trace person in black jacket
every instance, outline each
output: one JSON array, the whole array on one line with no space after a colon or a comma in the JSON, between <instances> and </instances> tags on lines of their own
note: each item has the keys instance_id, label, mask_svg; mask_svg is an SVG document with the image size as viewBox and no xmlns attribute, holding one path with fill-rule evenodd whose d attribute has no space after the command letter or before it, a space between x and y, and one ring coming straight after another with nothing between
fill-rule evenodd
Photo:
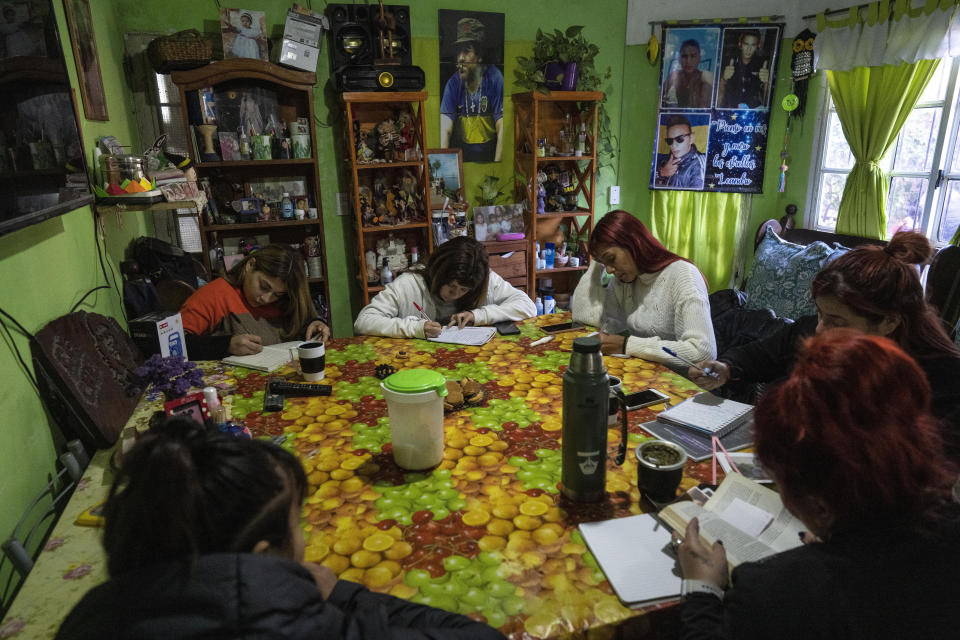
<instances>
[{"instance_id":1,"label":"person in black jacket","mask_svg":"<svg viewBox=\"0 0 960 640\"><path fill-rule=\"evenodd\" d=\"M445 638L491 640L504 639L497 630L463 616L370 591L360 585L341 580L327 567L304 562L304 538L298 521L308 481L295 456L271 443L207 431L190 419L174 418L149 430L125 458L105 506L104 544L110 580L87 593L62 623L56 638L67 640L118 638L140 639L245 638L420 640Z\"/></svg>"},{"instance_id":2,"label":"person in black jacket","mask_svg":"<svg viewBox=\"0 0 960 640\"><path fill-rule=\"evenodd\" d=\"M956 637L956 576L960 574L960 506L955 495L958 469L944 457L936 424L929 413L930 387L916 362L889 339L835 328L808 339L789 379L766 393L755 409L755 443L757 459L777 483L785 505L817 537L808 543L757 562L743 563L733 571L729 590L726 555L721 541L708 548L699 538L699 522L692 520L677 551L684 579L681 639L691 640L712 638L806 640L815 638L938 639Z\"/></svg>"},{"instance_id":3,"label":"person in black jacket","mask_svg":"<svg viewBox=\"0 0 960 640\"><path fill-rule=\"evenodd\" d=\"M784 326L768 337L727 351L716 360L705 360L688 369L688 376L704 389L713 390L733 381L744 383L766 383L783 379L792 369L800 340L828 328L847 327L869 334L889 337L918 362L932 388L932 414L940 419L948 457L960 463L960 351L947 335L933 308L926 302L916 265L925 263L932 255L932 247L924 235L914 232L898 232L885 247L864 245L845 253L824 267L815 277L810 288L818 312L816 316L806 316ZM703 374L704 367L718 374L715 378Z\"/></svg>"}]
</instances>

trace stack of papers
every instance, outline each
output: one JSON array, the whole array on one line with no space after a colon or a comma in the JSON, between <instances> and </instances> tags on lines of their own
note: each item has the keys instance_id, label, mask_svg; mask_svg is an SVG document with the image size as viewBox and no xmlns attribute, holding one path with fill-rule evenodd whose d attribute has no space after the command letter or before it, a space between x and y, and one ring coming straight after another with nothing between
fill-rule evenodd
<instances>
[{"instance_id":1,"label":"stack of papers","mask_svg":"<svg viewBox=\"0 0 960 640\"><path fill-rule=\"evenodd\" d=\"M474 346L482 345L489 341L495 334L497 330L493 327L465 327L461 329L453 327L447 327L442 330L440 335L436 337L428 338L429 341Z\"/></svg>"}]
</instances>

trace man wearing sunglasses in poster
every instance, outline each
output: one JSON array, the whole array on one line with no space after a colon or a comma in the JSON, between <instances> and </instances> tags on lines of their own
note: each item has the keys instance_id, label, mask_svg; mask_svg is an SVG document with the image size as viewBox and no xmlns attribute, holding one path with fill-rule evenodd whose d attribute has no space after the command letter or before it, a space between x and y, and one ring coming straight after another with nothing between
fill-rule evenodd
<instances>
[{"instance_id":1,"label":"man wearing sunglasses in poster","mask_svg":"<svg viewBox=\"0 0 960 640\"><path fill-rule=\"evenodd\" d=\"M689 120L685 115L675 114L668 117L663 128L666 134L663 140L671 152L667 154L658 154L656 174L654 182L655 186L662 187L699 190L703 188L706 163L706 155L698 150L694 143L695 135Z\"/></svg>"}]
</instances>

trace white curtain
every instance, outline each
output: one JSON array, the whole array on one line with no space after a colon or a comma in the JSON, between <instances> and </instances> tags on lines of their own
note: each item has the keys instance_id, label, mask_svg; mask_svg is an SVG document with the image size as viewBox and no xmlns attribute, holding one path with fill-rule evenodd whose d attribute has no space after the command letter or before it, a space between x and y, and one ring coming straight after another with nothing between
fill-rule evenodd
<instances>
[{"instance_id":1,"label":"white curtain","mask_svg":"<svg viewBox=\"0 0 960 640\"><path fill-rule=\"evenodd\" d=\"M897 66L901 64L960 55L960 12L957 0L926 0L919 3L915 0L881 0L862 7L852 7L846 16L831 20L822 13L817 16L818 25L815 49L816 68L837 71L847 71L856 67Z\"/></svg>"}]
</instances>

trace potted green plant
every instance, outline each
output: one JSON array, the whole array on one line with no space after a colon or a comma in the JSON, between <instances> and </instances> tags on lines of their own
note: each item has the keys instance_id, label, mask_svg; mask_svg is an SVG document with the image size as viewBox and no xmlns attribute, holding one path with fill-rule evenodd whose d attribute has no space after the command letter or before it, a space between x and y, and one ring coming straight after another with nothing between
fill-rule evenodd
<instances>
[{"instance_id":1,"label":"potted green plant","mask_svg":"<svg viewBox=\"0 0 960 640\"><path fill-rule=\"evenodd\" d=\"M546 93L553 89L588 91L600 91L603 82L610 79L611 71L609 67L599 72L594 64L600 48L585 39L582 33L584 26L574 25L563 31L556 29L550 34L538 29L531 56L518 56L515 72L516 85L527 90L538 90ZM597 148L598 154L598 168L608 165L615 151L613 134L610 128L610 119L605 109L606 94L610 91L605 91L605 98L599 103ZM575 65L576 71L572 71L571 64Z\"/></svg>"}]
</instances>

